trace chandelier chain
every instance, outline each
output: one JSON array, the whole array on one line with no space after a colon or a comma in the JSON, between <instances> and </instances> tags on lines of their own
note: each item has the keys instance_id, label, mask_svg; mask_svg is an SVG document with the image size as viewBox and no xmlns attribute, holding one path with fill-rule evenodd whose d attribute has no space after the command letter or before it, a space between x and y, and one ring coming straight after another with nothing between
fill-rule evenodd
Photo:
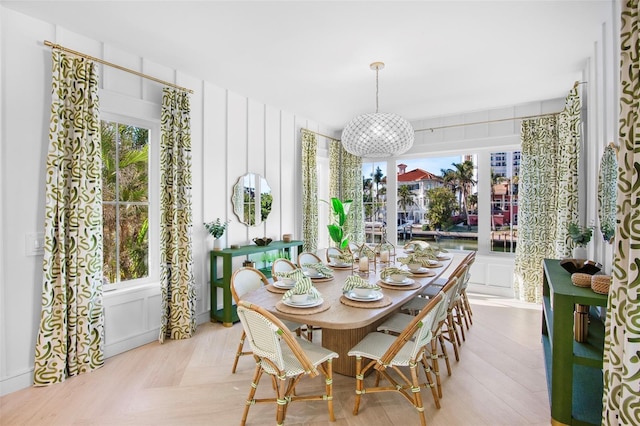
<instances>
[{"instance_id":1,"label":"chandelier chain","mask_svg":"<svg viewBox=\"0 0 640 426\"><path fill-rule=\"evenodd\" d=\"M376 111L374 112L378 113L379 111L379 103L378 99L379 91L379 83L378 81L379 67L376 67Z\"/></svg>"}]
</instances>

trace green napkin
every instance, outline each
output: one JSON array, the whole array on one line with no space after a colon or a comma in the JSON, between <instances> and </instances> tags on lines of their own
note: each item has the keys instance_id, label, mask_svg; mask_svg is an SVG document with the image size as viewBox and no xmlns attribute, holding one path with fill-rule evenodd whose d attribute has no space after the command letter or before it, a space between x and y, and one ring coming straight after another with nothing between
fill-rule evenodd
<instances>
[{"instance_id":1,"label":"green napkin","mask_svg":"<svg viewBox=\"0 0 640 426\"><path fill-rule=\"evenodd\" d=\"M368 288L374 290L379 290L380 288L376 283L372 284L368 281L363 279L356 275L350 275L346 280L344 285L342 289L344 294L351 290L355 288Z\"/></svg>"},{"instance_id":2,"label":"green napkin","mask_svg":"<svg viewBox=\"0 0 640 426\"><path fill-rule=\"evenodd\" d=\"M313 269L318 272L318 273L324 277L333 277L333 269L327 266L322 263L309 263L301 265L306 268Z\"/></svg>"}]
</instances>

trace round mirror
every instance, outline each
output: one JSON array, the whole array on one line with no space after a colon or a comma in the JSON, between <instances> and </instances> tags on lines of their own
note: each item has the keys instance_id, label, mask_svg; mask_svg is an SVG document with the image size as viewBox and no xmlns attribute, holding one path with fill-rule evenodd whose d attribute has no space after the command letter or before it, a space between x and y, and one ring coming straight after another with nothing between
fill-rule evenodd
<instances>
[{"instance_id":1,"label":"round mirror","mask_svg":"<svg viewBox=\"0 0 640 426\"><path fill-rule=\"evenodd\" d=\"M271 190L265 178L257 174L249 173L240 177L234 187L232 201L234 213L236 214L240 221L248 226L257 226L267 219L272 207L272 199Z\"/></svg>"},{"instance_id":2,"label":"round mirror","mask_svg":"<svg viewBox=\"0 0 640 426\"><path fill-rule=\"evenodd\" d=\"M600 230L605 241L612 243L615 235L616 215L616 199L617 191L616 187L617 179L617 170L618 166L617 159L617 147L611 142L605 149L601 160L599 173L598 190L598 209L600 225Z\"/></svg>"}]
</instances>

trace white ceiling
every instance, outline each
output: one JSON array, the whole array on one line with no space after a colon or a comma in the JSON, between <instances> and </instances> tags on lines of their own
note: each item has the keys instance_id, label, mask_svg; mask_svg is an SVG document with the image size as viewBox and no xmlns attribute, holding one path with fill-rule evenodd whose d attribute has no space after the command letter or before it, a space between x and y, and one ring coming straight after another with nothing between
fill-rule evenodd
<instances>
[{"instance_id":1,"label":"white ceiling","mask_svg":"<svg viewBox=\"0 0 640 426\"><path fill-rule=\"evenodd\" d=\"M379 111L399 114L410 120L498 107L566 96L574 81L579 80L606 18L611 12L611 0L409 1L168 1L0 1L3 5L94 39L99 40L251 98L300 115L337 130L342 128L355 115L375 111L375 72L369 69L370 62L383 61L387 66L379 73Z\"/></svg>"}]
</instances>

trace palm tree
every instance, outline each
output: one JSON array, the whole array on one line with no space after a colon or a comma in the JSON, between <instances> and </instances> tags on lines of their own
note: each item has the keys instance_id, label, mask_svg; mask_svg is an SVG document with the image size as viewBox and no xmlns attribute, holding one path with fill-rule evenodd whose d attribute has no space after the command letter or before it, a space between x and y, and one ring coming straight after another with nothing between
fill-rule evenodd
<instances>
[{"instance_id":1,"label":"palm tree","mask_svg":"<svg viewBox=\"0 0 640 426\"><path fill-rule=\"evenodd\" d=\"M466 219L468 216L468 205L467 198L470 194L473 186L478 182L473 179L474 171L474 166L473 162L469 160L466 160L461 163L451 163L454 168L453 173L456 183L461 195L461 203Z\"/></svg>"},{"instance_id":2,"label":"palm tree","mask_svg":"<svg viewBox=\"0 0 640 426\"><path fill-rule=\"evenodd\" d=\"M404 213L404 223L407 219L407 211L408 207L410 207L415 204L414 195L411 191L407 185L400 185L398 188L398 204L400 208Z\"/></svg>"},{"instance_id":3,"label":"palm tree","mask_svg":"<svg viewBox=\"0 0 640 426\"><path fill-rule=\"evenodd\" d=\"M375 202L376 208L376 215L378 211L378 210L381 206L380 199L379 201L380 190L379 185L383 182L384 178L384 174L381 169L380 167L376 167L376 168L375 172L371 174L374 183L376 188Z\"/></svg>"}]
</instances>

